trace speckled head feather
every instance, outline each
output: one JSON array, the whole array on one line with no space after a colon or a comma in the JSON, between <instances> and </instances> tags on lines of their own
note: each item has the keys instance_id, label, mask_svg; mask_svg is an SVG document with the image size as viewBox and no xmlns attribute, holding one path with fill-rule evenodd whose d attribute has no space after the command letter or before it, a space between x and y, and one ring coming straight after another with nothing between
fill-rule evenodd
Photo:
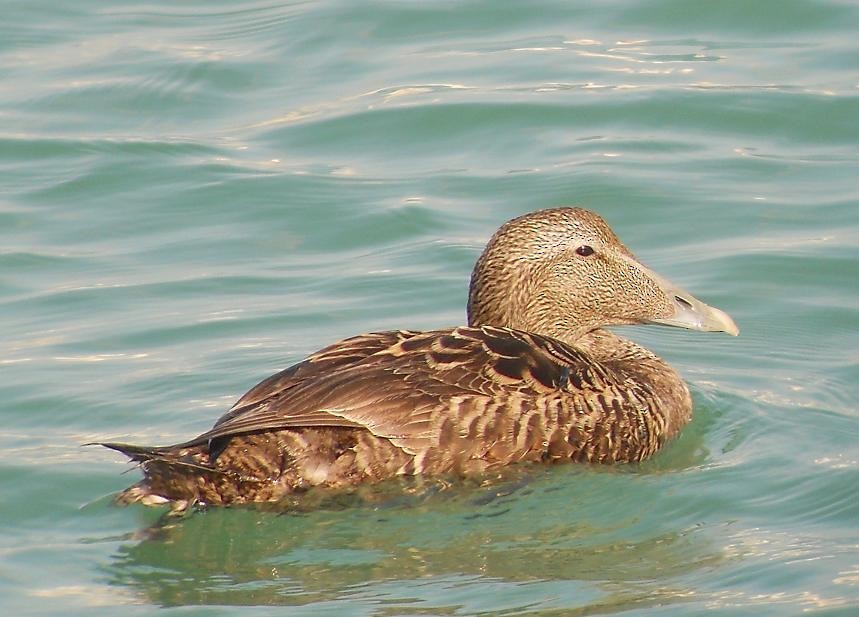
<instances>
[{"instance_id":1,"label":"speckled head feather","mask_svg":"<svg viewBox=\"0 0 859 617\"><path fill-rule=\"evenodd\" d=\"M468 315L470 325L495 325L548 335L572 344L585 333L604 326L645 322L670 315L673 311L671 299L599 215L581 208L570 207L536 211L509 221L495 233L474 268L469 294Z\"/></svg>"}]
</instances>

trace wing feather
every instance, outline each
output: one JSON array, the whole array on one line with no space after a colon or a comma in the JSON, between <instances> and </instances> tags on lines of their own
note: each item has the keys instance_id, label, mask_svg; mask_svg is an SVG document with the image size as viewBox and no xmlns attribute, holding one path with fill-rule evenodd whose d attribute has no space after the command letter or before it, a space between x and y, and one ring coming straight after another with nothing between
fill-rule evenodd
<instances>
[{"instance_id":1,"label":"wing feather","mask_svg":"<svg viewBox=\"0 0 859 617\"><path fill-rule=\"evenodd\" d=\"M368 334L345 340L317 352L304 361L270 377L251 389L207 432L182 445L194 445L247 432L306 427L363 427L378 436L388 438L413 453L429 446L445 427L445 414L465 416L502 401L515 399L520 408L528 399L570 388L589 388L610 378L605 369L582 351L553 339L508 329L485 327L421 332L399 331Z\"/></svg>"}]
</instances>

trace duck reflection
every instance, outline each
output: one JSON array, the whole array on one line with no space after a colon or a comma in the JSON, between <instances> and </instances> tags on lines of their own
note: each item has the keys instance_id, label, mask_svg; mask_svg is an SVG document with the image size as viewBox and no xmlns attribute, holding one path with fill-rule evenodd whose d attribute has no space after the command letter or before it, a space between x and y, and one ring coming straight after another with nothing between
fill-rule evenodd
<instances>
[{"instance_id":1,"label":"duck reflection","mask_svg":"<svg viewBox=\"0 0 859 617\"><path fill-rule=\"evenodd\" d=\"M436 479L429 483L388 482L351 495L319 496L318 510L282 513L270 508L211 509L180 520L166 518L141 534L141 540L123 546L108 569L111 583L131 589L156 605L278 605L316 607L333 602L344 611L364 605L368 615L395 609L397 614L455 611L487 591L487 582L514 595L510 609L535 608L637 607L680 600L688 592L679 584L672 588L665 581L680 580L692 570L707 567L722 559L699 529L679 529L659 497L660 473L641 474L641 468L578 469L521 466L480 485Z\"/></svg>"}]
</instances>

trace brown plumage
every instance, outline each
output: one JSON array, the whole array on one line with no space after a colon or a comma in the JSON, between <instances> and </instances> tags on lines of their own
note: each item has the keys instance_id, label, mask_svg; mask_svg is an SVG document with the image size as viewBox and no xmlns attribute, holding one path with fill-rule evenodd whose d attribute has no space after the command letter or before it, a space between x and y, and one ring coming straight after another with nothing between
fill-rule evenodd
<instances>
[{"instance_id":1,"label":"brown plumage","mask_svg":"<svg viewBox=\"0 0 859 617\"><path fill-rule=\"evenodd\" d=\"M649 351L602 328L613 324L655 323L738 334L729 316L704 304L640 264L598 215L576 207L538 211L509 221L496 232L476 264L471 281L468 308L469 326L428 332L396 331L366 334L338 342L256 385L206 432L186 442L167 447L142 447L116 443L103 443L139 462L145 478L119 495L118 502L171 503L176 510L195 504L221 505L285 500L315 486L342 488L398 476L451 473L472 474L520 461L608 463L642 461L675 435L691 416L690 391L672 368Z\"/></svg>"}]
</instances>

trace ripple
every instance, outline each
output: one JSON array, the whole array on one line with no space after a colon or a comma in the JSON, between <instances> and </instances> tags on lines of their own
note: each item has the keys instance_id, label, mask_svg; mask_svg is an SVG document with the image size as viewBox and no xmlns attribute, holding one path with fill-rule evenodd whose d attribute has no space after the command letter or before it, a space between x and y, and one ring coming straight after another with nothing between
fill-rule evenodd
<instances>
[{"instance_id":1,"label":"ripple","mask_svg":"<svg viewBox=\"0 0 859 617\"><path fill-rule=\"evenodd\" d=\"M855 268L858 242L856 6L835 0L710 4L692 12L680 1L513 4L500 11L484 4L352 3L149 3L19 3L0 23L0 67L8 87L0 95L0 346L4 424L0 439L4 488L2 553L6 567L0 590L10 614L85 614L104 602L104 582L145 613L159 606L289 606L293 612L369 613L745 613L848 612L857 601L857 351ZM427 328L463 322L469 272L482 244L501 222L531 209L575 203L603 212L631 248L656 269L735 317L743 332L737 339L642 328L623 330L662 355L685 376L695 396L695 418L679 437L647 463L613 468L535 467L500 483L375 487L353 500L289 515L235 507L156 525L160 511L111 506L111 496L140 476L114 453L78 444L108 438L167 444L200 433L251 384L343 335L394 327Z\"/></svg>"}]
</instances>

